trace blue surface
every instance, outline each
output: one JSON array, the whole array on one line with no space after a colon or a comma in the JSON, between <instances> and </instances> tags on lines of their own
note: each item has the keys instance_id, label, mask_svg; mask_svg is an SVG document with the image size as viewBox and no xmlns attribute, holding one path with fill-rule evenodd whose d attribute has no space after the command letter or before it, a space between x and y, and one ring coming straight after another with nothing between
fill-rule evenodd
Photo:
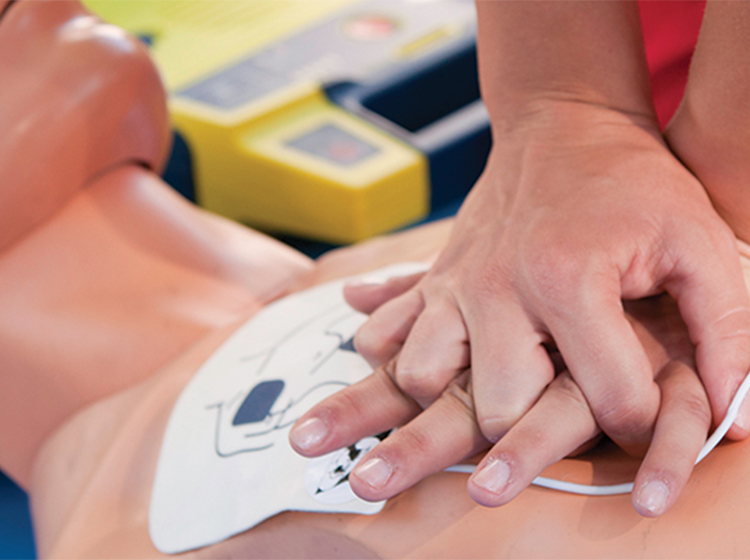
<instances>
[{"instance_id":1,"label":"blue surface","mask_svg":"<svg viewBox=\"0 0 750 560\"><path fill-rule=\"evenodd\" d=\"M28 501L26 494L0 471L0 559L31 559L36 558Z\"/></svg>"}]
</instances>

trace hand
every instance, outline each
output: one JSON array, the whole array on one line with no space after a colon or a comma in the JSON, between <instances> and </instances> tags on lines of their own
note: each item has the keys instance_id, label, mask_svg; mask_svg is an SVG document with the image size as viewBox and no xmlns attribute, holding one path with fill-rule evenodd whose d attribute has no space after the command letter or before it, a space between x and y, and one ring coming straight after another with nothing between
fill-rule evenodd
<instances>
[{"instance_id":1,"label":"hand","mask_svg":"<svg viewBox=\"0 0 750 560\"><path fill-rule=\"evenodd\" d=\"M367 500L387 499L427 477L492 446L483 436L476 420L469 371L464 372L450 382L445 392L424 410L397 386L390 362L359 383L345 389L322 402L301 418L290 433L290 440L297 451L306 456L317 456L351 444L366 436L385 431L395 426L403 426L361 460L350 476L350 483L355 493ZM694 370L693 352L675 304L668 296L627 304L630 319L654 369L662 403L652 443L638 472L632 497L634 508L645 516L659 516L675 503L691 472L698 453L705 440L710 421L710 411L706 395ZM549 465L594 440L599 431L584 396L566 371L557 375L534 406L486 455L469 481L469 492L476 501L487 506L503 505L512 499ZM362 298L374 306L378 302L370 295ZM324 430L309 437L316 427Z\"/></svg>"},{"instance_id":2,"label":"hand","mask_svg":"<svg viewBox=\"0 0 750 560\"><path fill-rule=\"evenodd\" d=\"M654 122L642 117L584 103L547 102L515 128L497 139L486 170L461 210L451 240L431 271L414 286L378 308L356 336L355 346L374 367L382 366L399 353L393 372L395 382L424 408L434 401L462 371L471 365L477 418L484 437L495 442L529 410L555 375L545 344L556 344L602 430L626 450L640 454L651 437L660 404L658 387L642 345L624 315L621 300L648 297L666 290L675 297L696 348L697 367L711 403L714 418L723 418L732 395L750 368L750 306L732 233L714 211L700 183L669 153ZM746 406L729 437L747 437L750 422Z\"/></svg>"}]
</instances>

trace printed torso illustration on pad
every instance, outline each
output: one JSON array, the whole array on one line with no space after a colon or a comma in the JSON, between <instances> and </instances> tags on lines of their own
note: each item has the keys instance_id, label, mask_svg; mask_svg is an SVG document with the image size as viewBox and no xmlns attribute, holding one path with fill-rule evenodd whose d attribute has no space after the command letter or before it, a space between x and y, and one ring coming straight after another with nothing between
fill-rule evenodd
<instances>
[{"instance_id":1,"label":"printed torso illustration on pad","mask_svg":"<svg viewBox=\"0 0 750 560\"><path fill-rule=\"evenodd\" d=\"M280 438L285 445L287 431L311 406L351 383L351 372L361 368L361 358L357 356L353 344L353 337L362 322L362 316L344 304L337 304L295 327L276 344L260 353L251 354L240 359L236 374L246 380L246 388L227 396L226 400L207 405L207 409L216 412L216 454L221 457L230 457L235 454L262 451L274 445ZM275 372L289 372L284 378L275 377ZM292 375L295 382L291 384L284 380Z\"/></svg>"},{"instance_id":2,"label":"printed torso illustration on pad","mask_svg":"<svg viewBox=\"0 0 750 560\"><path fill-rule=\"evenodd\" d=\"M295 421L321 400L372 373L369 365L355 350L351 340L367 318L349 307L343 299L343 279L288 296L267 306L231 335L190 380L174 406L164 436L153 488L149 519L150 535L158 549L167 553L181 552L217 542L250 528L273 515L286 510L376 514L385 503L368 503L354 496L348 483L349 474L359 460L388 434L374 434L346 448L312 460L297 455L288 443L288 432ZM367 275L386 278L423 271L424 264L397 265Z\"/></svg>"}]
</instances>

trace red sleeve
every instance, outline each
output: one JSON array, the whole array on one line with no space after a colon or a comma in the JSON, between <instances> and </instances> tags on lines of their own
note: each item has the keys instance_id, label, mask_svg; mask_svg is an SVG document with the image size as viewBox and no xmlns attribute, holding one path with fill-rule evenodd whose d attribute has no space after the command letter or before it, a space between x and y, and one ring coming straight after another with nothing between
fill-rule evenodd
<instances>
[{"instance_id":1,"label":"red sleeve","mask_svg":"<svg viewBox=\"0 0 750 560\"><path fill-rule=\"evenodd\" d=\"M705 0L638 0L654 101L660 124L664 128L678 106L683 94L687 79L689 64L697 39L705 7Z\"/></svg>"}]
</instances>

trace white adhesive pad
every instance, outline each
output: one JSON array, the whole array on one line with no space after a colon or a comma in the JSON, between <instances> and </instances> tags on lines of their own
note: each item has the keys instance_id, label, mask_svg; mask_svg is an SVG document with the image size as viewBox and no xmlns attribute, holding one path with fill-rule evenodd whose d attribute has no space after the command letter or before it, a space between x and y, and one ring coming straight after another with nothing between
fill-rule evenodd
<instances>
[{"instance_id":1,"label":"white adhesive pad","mask_svg":"<svg viewBox=\"0 0 750 560\"><path fill-rule=\"evenodd\" d=\"M166 430L157 467L150 506L149 527L153 543L163 553L178 553L216 543L249 529L269 517L286 510L374 514L380 511L385 503L368 503L354 496L348 484L348 474L361 457L379 442L379 437L366 438L350 447L310 461L294 453L287 440L290 426L317 402L372 373L370 367L353 349L352 338L367 317L351 309L343 299L343 278L287 297L267 306L241 327L210 357L186 386L175 405ZM366 274L368 278L386 279L427 270L424 264L402 264Z\"/></svg>"}]
</instances>

